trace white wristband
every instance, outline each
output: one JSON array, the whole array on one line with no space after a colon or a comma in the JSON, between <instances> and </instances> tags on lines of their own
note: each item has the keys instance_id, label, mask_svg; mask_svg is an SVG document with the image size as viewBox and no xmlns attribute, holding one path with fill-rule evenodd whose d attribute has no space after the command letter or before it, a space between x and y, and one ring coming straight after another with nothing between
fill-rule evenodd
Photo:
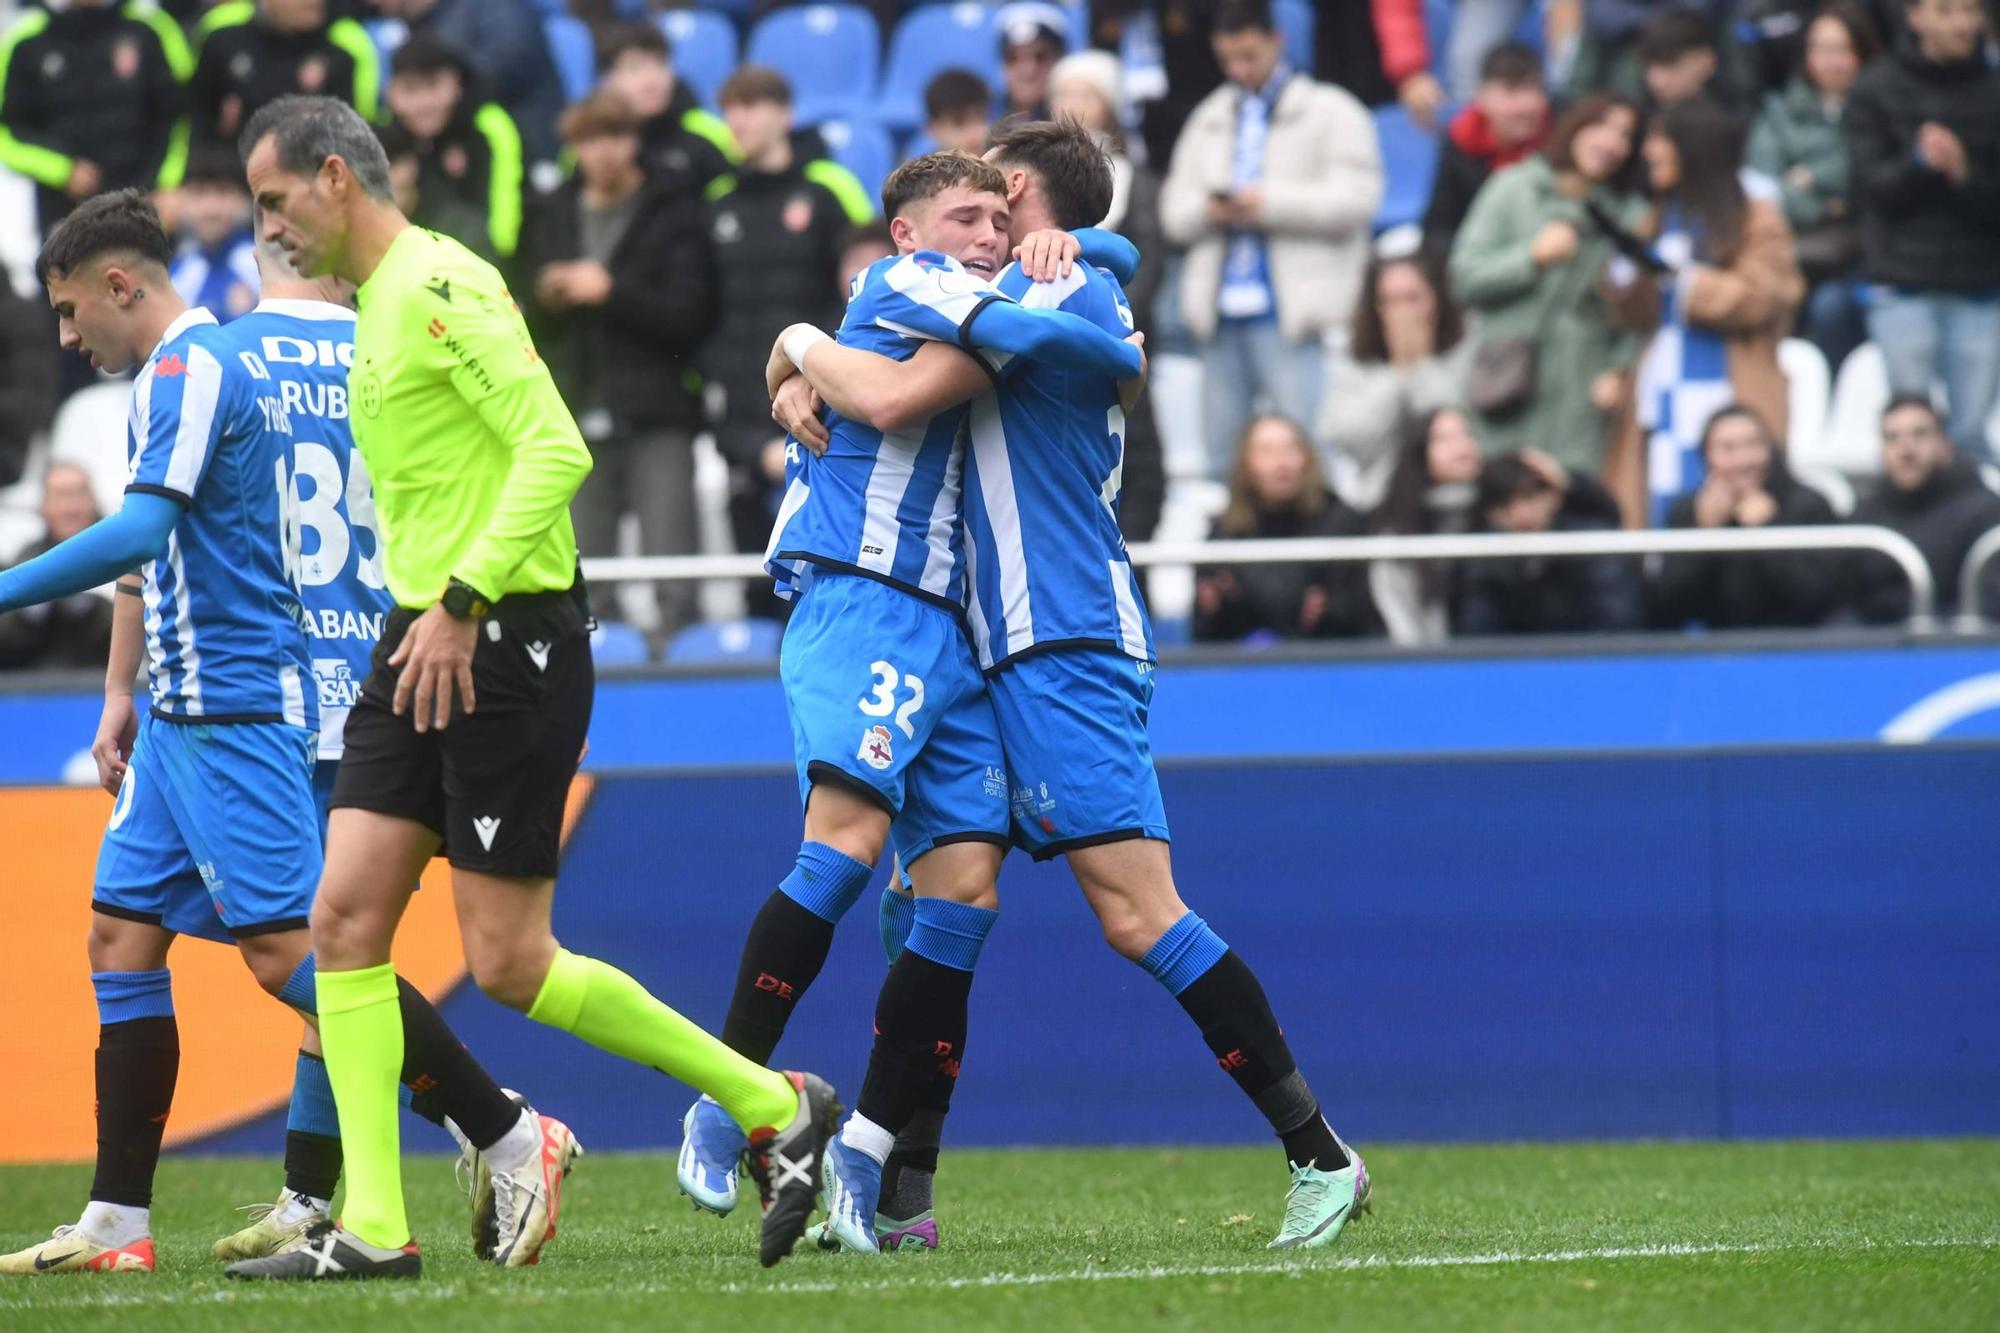
<instances>
[{"instance_id":1,"label":"white wristband","mask_svg":"<svg viewBox=\"0 0 2000 1333\"><path fill-rule=\"evenodd\" d=\"M830 340L829 336L819 328L808 325L799 325L788 331L783 340L782 348L788 359L799 369L803 371L805 357L810 348L818 343Z\"/></svg>"}]
</instances>

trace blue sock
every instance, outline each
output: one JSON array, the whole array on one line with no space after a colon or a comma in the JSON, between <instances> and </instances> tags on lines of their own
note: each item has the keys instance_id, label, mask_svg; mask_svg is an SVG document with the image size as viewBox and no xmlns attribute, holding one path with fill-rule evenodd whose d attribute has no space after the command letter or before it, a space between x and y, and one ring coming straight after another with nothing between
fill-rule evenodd
<instances>
[{"instance_id":1,"label":"blue sock","mask_svg":"<svg viewBox=\"0 0 2000 1333\"><path fill-rule=\"evenodd\" d=\"M915 900L913 910L914 923L905 946L917 955L944 966L967 972L973 971L986 938L999 915L997 911L940 899L919 897Z\"/></svg>"},{"instance_id":2,"label":"blue sock","mask_svg":"<svg viewBox=\"0 0 2000 1333\"><path fill-rule=\"evenodd\" d=\"M170 1018L174 1016L170 970L93 972L91 976L100 1014L100 1023L105 1026L146 1018Z\"/></svg>"},{"instance_id":3,"label":"blue sock","mask_svg":"<svg viewBox=\"0 0 2000 1333\"><path fill-rule=\"evenodd\" d=\"M893 885L882 891L878 919L878 924L885 955L889 964L893 965L907 943L915 921L915 898L913 894L898 891Z\"/></svg>"},{"instance_id":4,"label":"blue sock","mask_svg":"<svg viewBox=\"0 0 2000 1333\"><path fill-rule=\"evenodd\" d=\"M1172 994L1177 997L1216 964L1228 951L1228 946L1196 913L1189 911L1167 930L1140 961L1140 965Z\"/></svg>"},{"instance_id":5,"label":"blue sock","mask_svg":"<svg viewBox=\"0 0 2000 1333\"><path fill-rule=\"evenodd\" d=\"M336 1107L324 1060L302 1051L298 1053L286 1124L288 1130L338 1139L339 1129Z\"/></svg>"},{"instance_id":6,"label":"blue sock","mask_svg":"<svg viewBox=\"0 0 2000 1333\"><path fill-rule=\"evenodd\" d=\"M801 845L794 868L779 887L781 892L808 911L830 923L837 922L858 898L872 877L873 868L825 844L806 840Z\"/></svg>"},{"instance_id":7,"label":"blue sock","mask_svg":"<svg viewBox=\"0 0 2000 1333\"><path fill-rule=\"evenodd\" d=\"M316 966L314 954L308 952L278 993L278 998L289 1006L309 1014L316 1014Z\"/></svg>"}]
</instances>

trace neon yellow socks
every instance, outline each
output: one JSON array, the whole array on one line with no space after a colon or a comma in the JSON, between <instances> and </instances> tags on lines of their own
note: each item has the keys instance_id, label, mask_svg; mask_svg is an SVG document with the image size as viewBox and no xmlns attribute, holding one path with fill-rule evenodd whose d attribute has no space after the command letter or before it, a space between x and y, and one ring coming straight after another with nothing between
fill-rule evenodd
<instances>
[{"instance_id":1,"label":"neon yellow socks","mask_svg":"<svg viewBox=\"0 0 2000 1333\"><path fill-rule=\"evenodd\" d=\"M782 1074L751 1062L660 1001L628 975L606 963L559 949L528 1016L533 1020L567 1031L615 1055L655 1068L714 1097L746 1132L767 1126L783 1130L797 1114L799 1093Z\"/></svg>"},{"instance_id":2,"label":"neon yellow socks","mask_svg":"<svg viewBox=\"0 0 2000 1333\"><path fill-rule=\"evenodd\" d=\"M411 1239L403 1198L400 1165L398 1081L404 1054L404 1035L393 963L347 971L319 971L316 978L318 1019L326 1069L338 1111L347 1190L341 1220L347 1230L370 1245L392 1249L406 1245Z\"/></svg>"}]
</instances>

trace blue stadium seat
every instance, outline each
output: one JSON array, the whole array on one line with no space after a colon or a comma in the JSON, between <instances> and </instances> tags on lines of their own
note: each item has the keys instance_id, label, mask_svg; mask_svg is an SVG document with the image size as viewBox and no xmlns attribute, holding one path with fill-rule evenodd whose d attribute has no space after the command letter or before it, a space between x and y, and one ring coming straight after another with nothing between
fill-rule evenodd
<instances>
[{"instance_id":1,"label":"blue stadium seat","mask_svg":"<svg viewBox=\"0 0 2000 1333\"><path fill-rule=\"evenodd\" d=\"M752 32L746 56L747 62L773 67L785 76L793 88L796 116L801 123L813 123L833 115L848 114L869 104L875 96L879 70L880 35L870 11L854 4L815 4L778 10L765 17Z\"/></svg>"},{"instance_id":2,"label":"blue stadium seat","mask_svg":"<svg viewBox=\"0 0 2000 1333\"><path fill-rule=\"evenodd\" d=\"M1429 201L1438 162L1440 143L1438 134L1419 128L1401 106L1393 104L1375 109L1374 116L1386 178L1384 199L1374 225L1378 233L1403 224L1420 222Z\"/></svg>"},{"instance_id":3,"label":"blue stadium seat","mask_svg":"<svg viewBox=\"0 0 2000 1333\"><path fill-rule=\"evenodd\" d=\"M566 100L573 102L588 96L596 82L596 52L592 34L583 21L566 13L548 13L542 19L545 37L563 86Z\"/></svg>"},{"instance_id":4,"label":"blue stadium seat","mask_svg":"<svg viewBox=\"0 0 2000 1333\"><path fill-rule=\"evenodd\" d=\"M738 64L739 43L735 27L725 16L708 9L666 10L657 15L656 21L673 48L673 65L678 77L685 80L705 104L713 106L716 92Z\"/></svg>"},{"instance_id":5,"label":"blue stadium seat","mask_svg":"<svg viewBox=\"0 0 2000 1333\"><path fill-rule=\"evenodd\" d=\"M839 117L821 121L817 127L832 159L853 173L872 199L879 198L882 183L898 161L890 134L880 125L868 119Z\"/></svg>"},{"instance_id":6,"label":"blue stadium seat","mask_svg":"<svg viewBox=\"0 0 2000 1333\"><path fill-rule=\"evenodd\" d=\"M667 645L664 659L676 663L689 663L778 658L784 627L777 621L758 618L698 623L682 628Z\"/></svg>"},{"instance_id":7,"label":"blue stadium seat","mask_svg":"<svg viewBox=\"0 0 2000 1333\"><path fill-rule=\"evenodd\" d=\"M619 621L600 621L590 636L593 661L599 667L642 665L649 661L650 654L645 634L630 625Z\"/></svg>"},{"instance_id":8,"label":"blue stadium seat","mask_svg":"<svg viewBox=\"0 0 2000 1333\"><path fill-rule=\"evenodd\" d=\"M1285 56L1293 66L1309 74L1314 73L1314 55L1316 28L1316 15L1313 6L1306 0L1274 0L1271 13L1285 39Z\"/></svg>"},{"instance_id":9,"label":"blue stadium seat","mask_svg":"<svg viewBox=\"0 0 2000 1333\"><path fill-rule=\"evenodd\" d=\"M876 113L880 123L900 132L924 123L924 89L939 72L952 67L973 71L997 89L1000 76L997 33L994 23L995 10L974 0L962 0L958 3L926 5L908 12L897 26L891 41L887 68Z\"/></svg>"}]
</instances>

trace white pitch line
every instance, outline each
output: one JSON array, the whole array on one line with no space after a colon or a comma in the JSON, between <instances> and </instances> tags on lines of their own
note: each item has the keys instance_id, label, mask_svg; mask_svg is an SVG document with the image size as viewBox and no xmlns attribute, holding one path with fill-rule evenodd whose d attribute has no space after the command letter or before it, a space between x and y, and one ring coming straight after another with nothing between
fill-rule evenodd
<instances>
[{"instance_id":1,"label":"white pitch line","mask_svg":"<svg viewBox=\"0 0 2000 1333\"><path fill-rule=\"evenodd\" d=\"M2000 1248L2000 1238L1944 1238L1885 1242L1776 1244L1758 1243L1612 1247L1524 1253L1501 1251L1465 1255L1347 1256L1332 1259L1228 1265L1139 1267L1114 1269L1086 1269L1049 1273L998 1273L955 1278L882 1280L873 1283L781 1281L766 1284L730 1282L710 1290L732 1294L771 1292L818 1294L865 1290L1024 1287L1077 1282L1138 1281L1193 1277L1268 1276L1302 1277L1322 1273L1379 1270L1481 1267L1655 1258L1679 1258L1814 1251L1968 1248L1985 1249Z\"/></svg>"},{"instance_id":2,"label":"white pitch line","mask_svg":"<svg viewBox=\"0 0 2000 1333\"><path fill-rule=\"evenodd\" d=\"M1529 1252L1496 1251L1453 1255L1302 1257L1297 1260L1223 1265L1092 1268L1046 1273L1001 1272L973 1276L927 1278L915 1270L902 1277L860 1282L813 1280L716 1283L654 1281L621 1283L613 1290L620 1295L777 1295L1034 1287L1058 1284L1117 1281L1138 1282L1192 1278L1266 1276L1296 1279L1323 1274L1380 1270L1471 1268L1637 1259L1669 1259L1812 1252L1840 1253L1945 1249L2000 1249L2000 1236L1847 1242L1674 1244ZM132 1289L91 1294L76 1305L106 1307L175 1304L253 1304L277 1294L268 1285L226 1283L213 1290L181 1290L152 1294ZM437 1282L395 1283L394 1295L399 1304L503 1292L506 1288L456 1279ZM77 1278L56 1280L115 1282L115 1278ZM525 1297L536 1288L514 1288ZM11 1304L0 1296L0 1310ZM561 1296L561 1287L546 1294Z\"/></svg>"}]
</instances>

